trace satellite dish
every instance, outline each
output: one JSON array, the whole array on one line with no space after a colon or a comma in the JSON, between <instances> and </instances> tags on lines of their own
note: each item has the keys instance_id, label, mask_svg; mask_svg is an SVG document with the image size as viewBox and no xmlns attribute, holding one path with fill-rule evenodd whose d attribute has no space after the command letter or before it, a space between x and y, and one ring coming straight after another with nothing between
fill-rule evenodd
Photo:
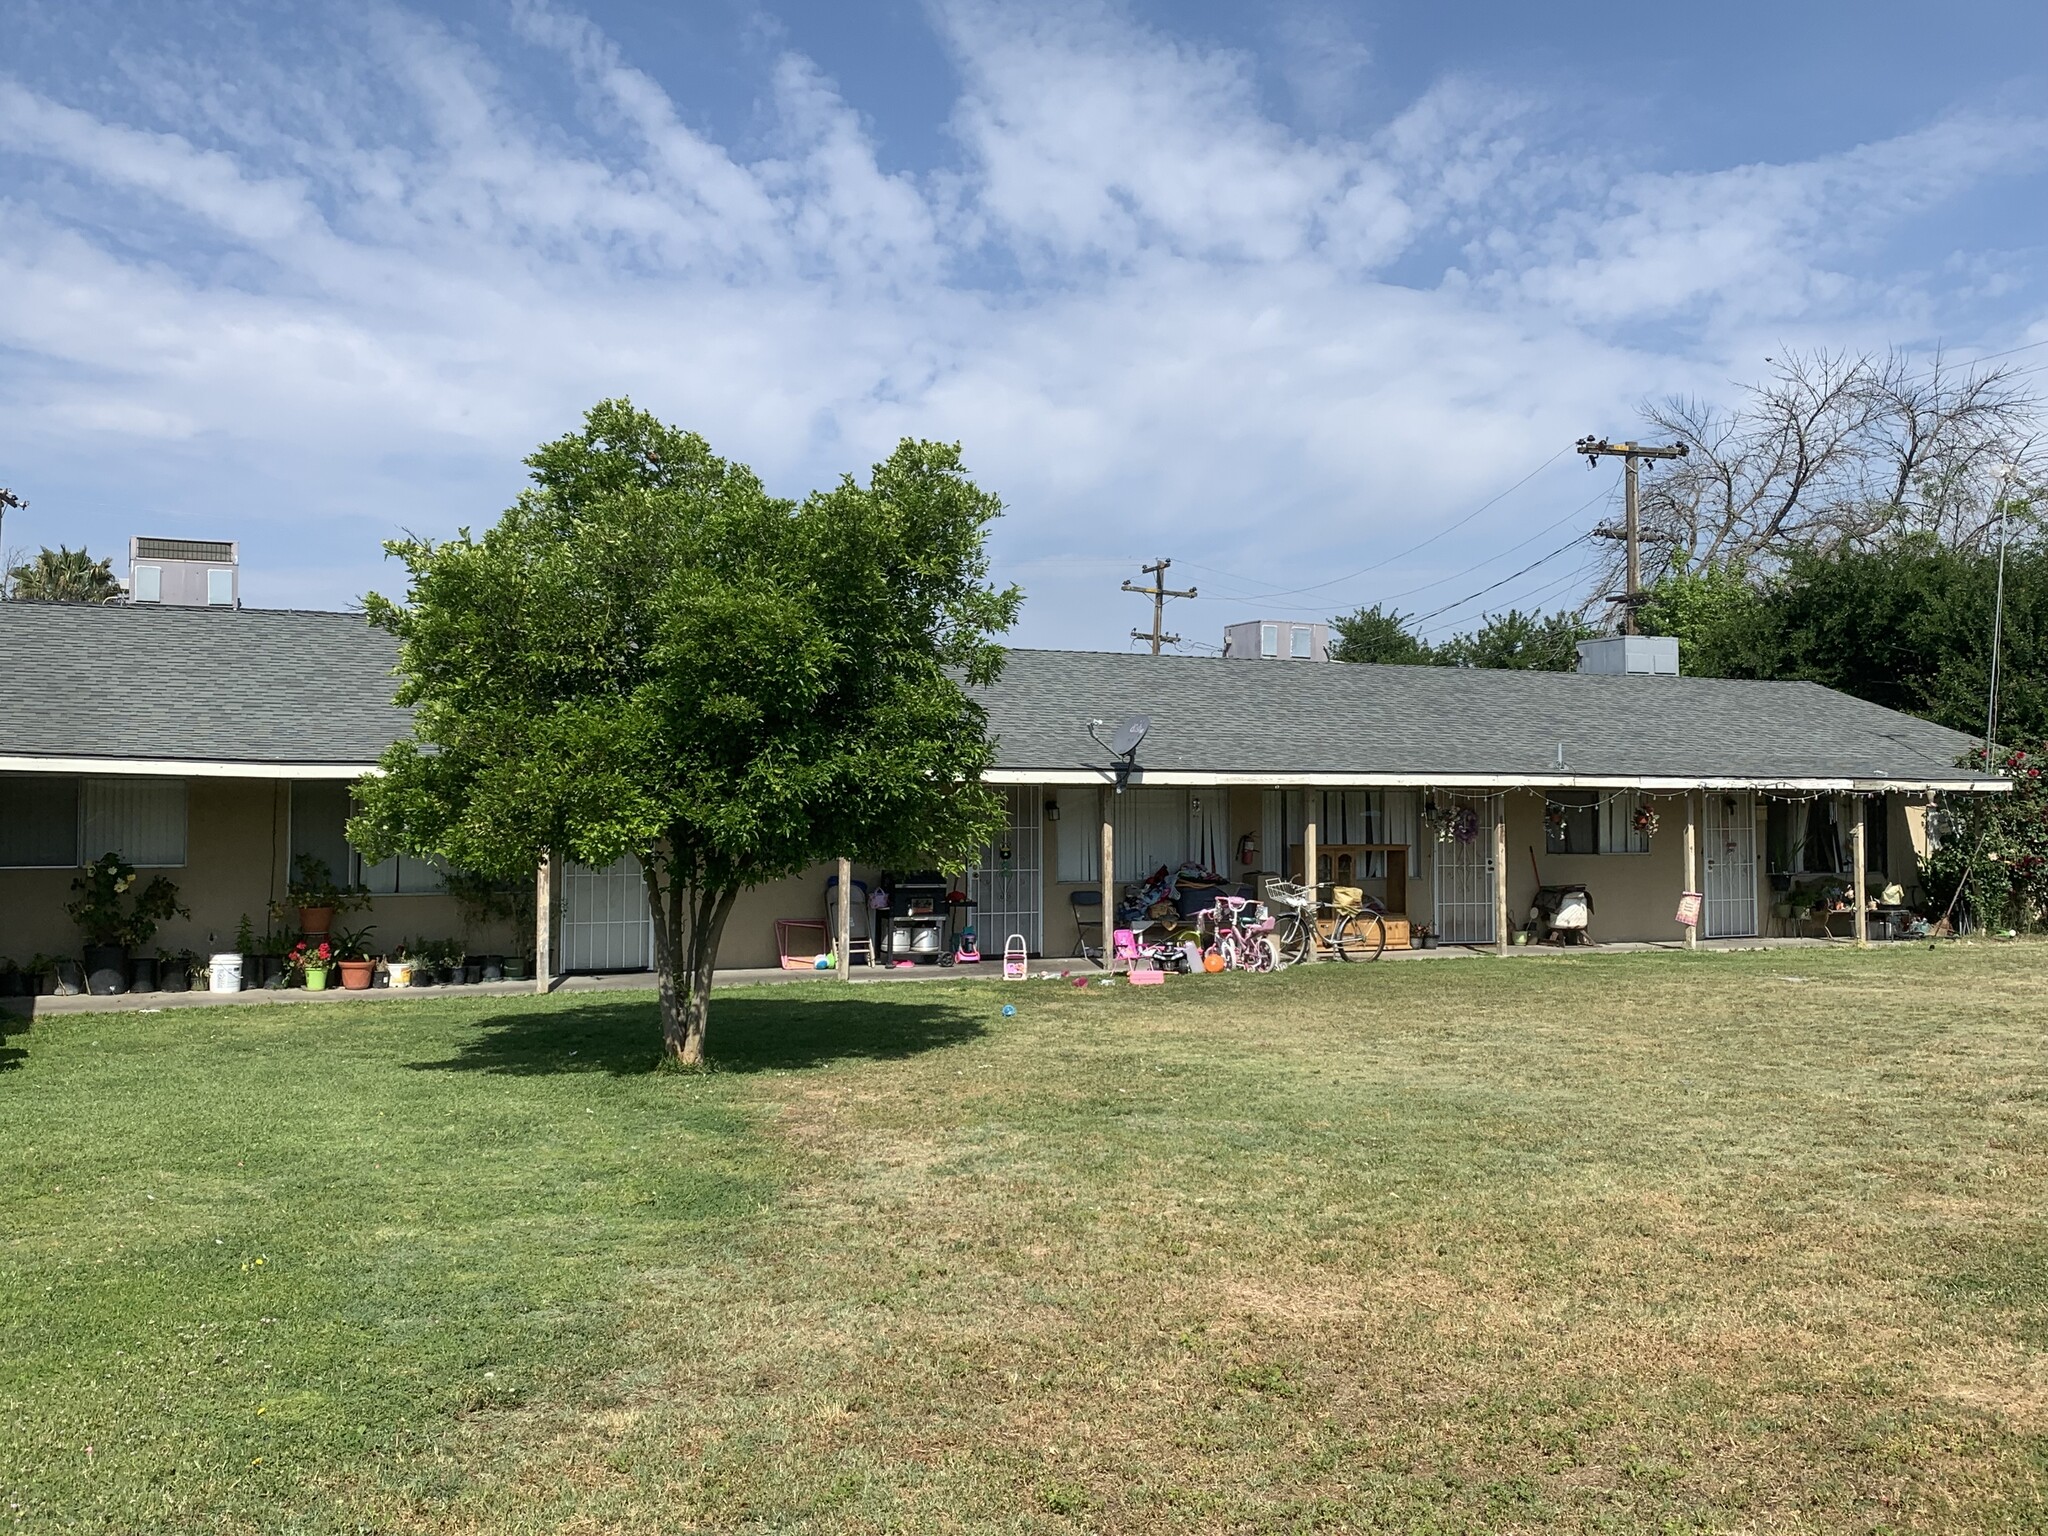
<instances>
[{"instance_id":1,"label":"satellite dish","mask_svg":"<svg viewBox=\"0 0 2048 1536\"><path fill-rule=\"evenodd\" d=\"M1124 718L1108 744L1112 753L1119 756L1128 757L1133 755L1148 733L1151 721L1149 715L1137 715Z\"/></svg>"}]
</instances>

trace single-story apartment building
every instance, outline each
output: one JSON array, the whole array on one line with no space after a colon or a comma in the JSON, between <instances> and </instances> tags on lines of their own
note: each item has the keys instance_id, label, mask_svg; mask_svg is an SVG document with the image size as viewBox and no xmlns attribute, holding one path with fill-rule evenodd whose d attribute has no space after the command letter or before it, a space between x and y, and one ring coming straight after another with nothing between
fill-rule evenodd
<instances>
[{"instance_id":1,"label":"single-story apartment building","mask_svg":"<svg viewBox=\"0 0 2048 1536\"><path fill-rule=\"evenodd\" d=\"M2004 781L1955 766L1973 743L1956 732L1810 684L1697 678L1632 667L1641 642L1595 642L1592 670L1564 674L1016 649L998 681L982 691L1009 828L959 879L973 900L984 949L1020 934L1035 955L1076 952L1076 894L1102 890L1105 846L1114 887L1190 862L1248 884L1304 870L1361 888L1450 944L1495 945L1521 920L1539 885L1584 884L1593 895L1598 940L1674 940L1681 892L1700 891L1704 937L1731 938L1772 932L1774 886L1849 876L1858 822L1873 882L1913 888L1935 797L2002 790ZM368 888L378 948L424 937L509 953L532 942L499 926L470 927L431 862L401 858L369 865L346 845L349 787L410 724L392 701L396 643L356 614L120 603L101 606L0 602L0 956L76 953L80 941L63 908L79 866L109 851L174 879L192 916L165 925L157 945L204 952L230 944L245 916L259 935L302 853ZM551 971L645 967L651 940L637 873L629 863L607 870L561 867L549 879ZM775 964L777 919L822 920L829 867L749 891L732 916L720 961L730 967ZM1103 745L1119 723L1143 715L1150 728L1122 764Z\"/></svg>"}]
</instances>

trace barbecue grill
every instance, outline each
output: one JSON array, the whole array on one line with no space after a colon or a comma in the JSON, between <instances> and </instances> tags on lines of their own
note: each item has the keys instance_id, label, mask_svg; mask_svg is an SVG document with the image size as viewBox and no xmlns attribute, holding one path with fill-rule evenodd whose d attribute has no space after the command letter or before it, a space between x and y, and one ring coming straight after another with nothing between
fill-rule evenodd
<instances>
[{"instance_id":1,"label":"barbecue grill","mask_svg":"<svg viewBox=\"0 0 2048 1536\"><path fill-rule=\"evenodd\" d=\"M949 882L935 870L883 877L883 886L891 892L889 909L883 914L882 953L887 962L909 960L921 963L936 963L948 952Z\"/></svg>"}]
</instances>

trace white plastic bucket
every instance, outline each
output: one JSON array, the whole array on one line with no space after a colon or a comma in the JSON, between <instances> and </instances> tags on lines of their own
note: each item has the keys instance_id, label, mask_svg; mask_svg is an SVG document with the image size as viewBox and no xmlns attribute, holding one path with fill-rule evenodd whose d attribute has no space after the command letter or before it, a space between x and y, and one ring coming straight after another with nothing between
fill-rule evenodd
<instances>
[{"instance_id":1,"label":"white plastic bucket","mask_svg":"<svg viewBox=\"0 0 2048 1536\"><path fill-rule=\"evenodd\" d=\"M214 992L239 992L242 988L243 957L239 954L211 954L209 962L209 989Z\"/></svg>"}]
</instances>

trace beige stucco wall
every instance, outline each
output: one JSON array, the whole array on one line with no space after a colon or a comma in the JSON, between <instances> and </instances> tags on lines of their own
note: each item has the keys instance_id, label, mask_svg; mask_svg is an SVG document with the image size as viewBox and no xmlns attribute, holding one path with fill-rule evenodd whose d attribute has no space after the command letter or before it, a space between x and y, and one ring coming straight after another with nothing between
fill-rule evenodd
<instances>
[{"instance_id":1,"label":"beige stucco wall","mask_svg":"<svg viewBox=\"0 0 2048 1536\"><path fill-rule=\"evenodd\" d=\"M200 953L231 946L244 914L259 938L264 934L269 901L283 898L288 876L290 787L282 781L196 778L187 781L187 857L184 867L144 871L145 878L161 872L175 882L191 918L174 918L161 927L151 947L173 952L188 947ZM22 962L34 953L77 954L83 940L64 910L75 869L0 870L0 954ZM368 910L340 918L341 927L375 926L374 948L386 950L404 939L459 939L475 952L514 948L506 925L466 925L454 900L442 894L378 896Z\"/></svg>"}]
</instances>

